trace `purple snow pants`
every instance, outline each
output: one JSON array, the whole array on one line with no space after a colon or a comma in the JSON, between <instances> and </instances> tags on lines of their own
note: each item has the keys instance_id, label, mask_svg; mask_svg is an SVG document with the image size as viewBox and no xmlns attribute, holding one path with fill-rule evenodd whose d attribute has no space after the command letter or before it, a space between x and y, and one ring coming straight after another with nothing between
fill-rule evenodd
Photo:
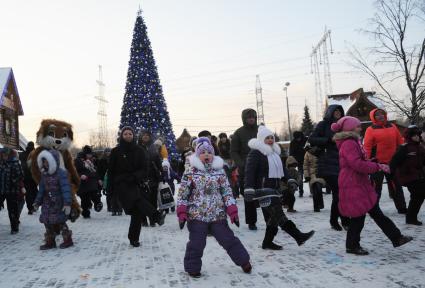
<instances>
[{"instance_id":1,"label":"purple snow pants","mask_svg":"<svg viewBox=\"0 0 425 288\"><path fill-rule=\"evenodd\" d=\"M235 237L233 232L229 227L226 220L210 223L203 222L194 220L195 221L188 221L189 241L187 244L184 260L184 267L186 272L191 273L196 273L201 271L203 251L206 245L206 239L209 230L214 237L215 237L217 241L226 251L234 263L239 266L245 265L250 259L249 254L239 239Z\"/></svg>"}]
</instances>

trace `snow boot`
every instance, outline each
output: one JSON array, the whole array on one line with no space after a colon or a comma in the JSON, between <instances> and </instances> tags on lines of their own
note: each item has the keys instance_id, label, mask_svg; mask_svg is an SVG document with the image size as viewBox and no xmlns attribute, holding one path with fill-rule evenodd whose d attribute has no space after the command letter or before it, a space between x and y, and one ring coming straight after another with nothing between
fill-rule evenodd
<instances>
[{"instance_id":1,"label":"snow boot","mask_svg":"<svg viewBox=\"0 0 425 288\"><path fill-rule=\"evenodd\" d=\"M257 226L254 224L248 224L248 226L249 230L254 231L258 230L257 229Z\"/></svg>"},{"instance_id":2,"label":"snow boot","mask_svg":"<svg viewBox=\"0 0 425 288\"><path fill-rule=\"evenodd\" d=\"M282 250L283 249L282 246L273 243L273 240L278 231L277 227L269 226L267 226L265 236L262 245L262 249L278 250Z\"/></svg>"},{"instance_id":3,"label":"snow boot","mask_svg":"<svg viewBox=\"0 0 425 288\"><path fill-rule=\"evenodd\" d=\"M89 219L90 217L90 210L84 209L86 210L81 211L83 212L81 213L84 219Z\"/></svg>"},{"instance_id":4,"label":"snow boot","mask_svg":"<svg viewBox=\"0 0 425 288\"><path fill-rule=\"evenodd\" d=\"M44 234L45 238L45 244L40 246L40 250L47 250L52 249L57 247L56 245L55 236L54 234L48 233L47 232Z\"/></svg>"},{"instance_id":5,"label":"snow boot","mask_svg":"<svg viewBox=\"0 0 425 288\"><path fill-rule=\"evenodd\" d=\"M67 230L62 231L63 242L59 247L60 249L64 249L73 246L72 233L72 231L67 229Z\"/></svg>"},{"instance_id":6,"label":"snow boot","mask_svg":"<svg viewBox=\"0 0 425 288\"><path fill-rule=\"evenodd\" d=\"M195 278L200 278L201 277L201 273L199 272L190 272L188 273L190 277Z\"/></svg>"},{"instance_id":7,"label":"snow boot","mask_svg":"<svg viewBox=\"0 0 425 288\"><path fill-rule=\"evenodd\" d=\"M409 236L407 236L401 235L397 240L393 242L393 247L399 247L413 240L413 237Z\"/></svg>"},{"instance_id":8,"label":"snow boot","mask_svg":"<svg viewBox=\"0 0 425 288\"><path fill-rule=\"evenodd\" d=\"M252 270L252 264L251 266L250 262L247 263L241 266L242 269L244 273L250 274Z\"/></svg>"},{"instance_id":9,"label":"snow boot","mask_svg":"<svg viewBox=\"0 0 425 288\"><path fill-rule=\"evenodd\" d=\"M357 255L360 256L369 255L369 252L360 246L356 248L348 248L346 249L346 253L351 254Z\"/></svg>"},{"instance_id":10,"label":"snow boot","mask_svg":"<svg viewBox=\"0 0 425 288\"><path fill-rule=\"evenodd\" d=\"M282 230L283 230L289 234L289 235L295 239L299 247L300 246L304 244L304 243L312 237L315 232L314 230L311 231L307 233L302 233L291 220L288 220L281 225Z\"/></svg>"}]
</instances>

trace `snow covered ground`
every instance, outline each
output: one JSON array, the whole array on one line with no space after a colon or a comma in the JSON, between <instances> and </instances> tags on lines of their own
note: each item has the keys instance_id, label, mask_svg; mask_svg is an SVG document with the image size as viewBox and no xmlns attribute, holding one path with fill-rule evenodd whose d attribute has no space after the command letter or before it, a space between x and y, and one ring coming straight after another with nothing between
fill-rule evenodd
<instances>
[{"instance_id":1,"label":"snow covered ground","mask_svg":"<svg viewBox=\"0 0 425 288\"><path fill-rule=\"evenodd\" d=\"M398 249L394 249L390 242L373 222L368 217L362 235L362 245L372 253L368 256L361 257L345 254L345 233L331 230L328 222L331 195L324 196L326 209L319 213L312 212L312 199L308 197L298 198L295 207L299 212L288 216L304 231L315 229L317 234L301 248L286 233L280 232L275 239L277 243L284 245L284 250L276 252L262 250L260 246L264 233L265 225L259 210L258 231L249 231L246 225L232 228L250 253L254 272L250 275L244 274L240 268L235 266L224 251L213 238L208 238L203 260L203 277L199 279L190 279L183 270L183 258L188 237L187 230L179 231L175 214L168 215L165 226L153 228L142 228L141 247L135 249L128 244L127 235L129 216L111 217L105 210L98 213L93 212L90 220L81 219L69 225L74 233L75 247L63 250L40 251L38 247L42 242L44 228L38 221L38 215L27 215L25 207L22 214L20 232L16 235L11 235L6 211L0 211L0 287L193 287L345 287L425 287L425 226L418 227L404 225L404 217L397 214L393 204L385 191L381 204L382 209L398 226L405 234L415 236L414 241ZM243 202L239 199L240 218L244 219ZM420 218L425 219L425 208L421 209ZM405 192L407 200L410 196Z\"/></svg>"}]
</instances>

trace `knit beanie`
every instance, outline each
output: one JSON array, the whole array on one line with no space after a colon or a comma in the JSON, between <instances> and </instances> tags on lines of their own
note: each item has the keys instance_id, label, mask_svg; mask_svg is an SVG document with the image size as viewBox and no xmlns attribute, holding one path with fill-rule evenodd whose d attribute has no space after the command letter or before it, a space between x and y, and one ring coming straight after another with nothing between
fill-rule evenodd
<instances>
[{"instance_id":1,"label":"knit beanie","mask_svg":"<svg viewBox=\"0 0 425 288\"><path fill-rule=\"evenodd\" d=\"M195 152L197 156L198 156L206 151L207 151L211 154L214 155L214 149L210 141L207 137L201 137L196 140L196 145Z\"/></svg>"},{"instance_id":2,"label":"knit beanie","mask_svg":"<svg viewBox=\"0 0 425 288\"><path fill-rule=\"evenodd\" d=\"M274 139L274 133L266 127L263 125L261 125L258 127L257 138L262 144L266 138L267 137L272 135Z\"/></svg>"},{"instance_id":3,"label":"knit beanie","mask_svg":"<svg viewBox=\"0 0 425 288\"><path fill-rule=\"evenodd\" d=\"M360 120L354 117L349 116L345 116L341 118L337 121L338 122L332 124L331 127L331 129L332 131L337 133L338 132L345 131L345 132L354 130L357 127L362 124L361 123Z\"/></svg>"}]
</instances>

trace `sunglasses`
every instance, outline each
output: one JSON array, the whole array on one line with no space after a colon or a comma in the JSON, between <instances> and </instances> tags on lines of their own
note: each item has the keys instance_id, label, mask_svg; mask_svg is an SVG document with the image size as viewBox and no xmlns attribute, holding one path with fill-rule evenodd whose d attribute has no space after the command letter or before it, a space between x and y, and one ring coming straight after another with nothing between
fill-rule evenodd
<instances>
[{"instance_id":1,"label":"sunglasses","mask_svg":"<svg viewBox=\"0 0 425 288\"><path fill-rule=\"evenodd\" d=\"M266 140L270 139L274 139L274 136L268 136L265 138Z\"/></svg>"}]
</instances>

